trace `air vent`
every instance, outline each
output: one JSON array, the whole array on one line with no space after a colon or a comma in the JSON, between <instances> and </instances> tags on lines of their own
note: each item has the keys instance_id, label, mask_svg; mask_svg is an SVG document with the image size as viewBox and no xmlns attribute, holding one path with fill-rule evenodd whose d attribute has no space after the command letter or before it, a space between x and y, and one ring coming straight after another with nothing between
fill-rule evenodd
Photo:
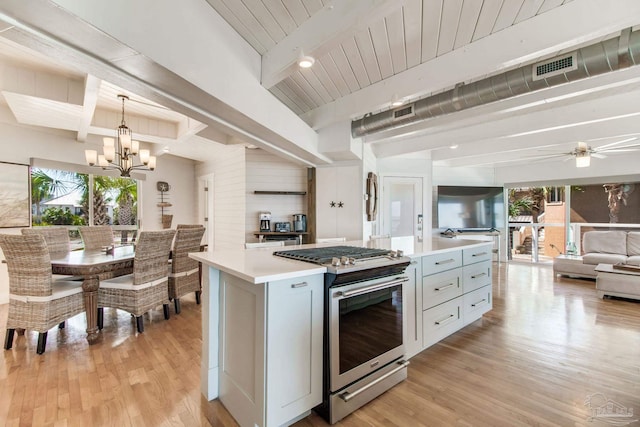
<instances>
[{"instance_id":1,"label":"air vent","mask_svg":"<svg viewBox=\"0 0 640 427\"><path fill-rule=\"evenodd\" d=\"M415 114L414 108L415 104L410 104L410 105L397 109L393 111L393 120L397 120L406 118L414 116Z\"/></svg>"},{"instance_id":2,"label":"air vent","mask_svg":"<svg viewBox=\"0 0 640 427\"><path fill-rule=\"evenodd\" d=\"M565 73L569 71L576 70L578 65L577 62L577 52L573 53L535 64L532 68L533 80L541 80L556 75Z\"/></svg>"}]
</instances>

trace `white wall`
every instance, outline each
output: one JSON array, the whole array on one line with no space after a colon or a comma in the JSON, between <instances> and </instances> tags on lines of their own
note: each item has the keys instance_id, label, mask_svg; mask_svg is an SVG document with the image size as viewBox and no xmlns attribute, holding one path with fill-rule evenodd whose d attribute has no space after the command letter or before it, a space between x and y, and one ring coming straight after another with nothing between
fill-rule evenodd
<instances>
[{"instance_id":1,"label":"white wall","mask_svg":"<svg viewBox=\"0 0 640 427\"><path fill-rule=\"evenodd\" d=\"M307 168L280 158L260 149L246 149L246 205L245 218L246 230L245 241L254 242L258 240L253 233L259 229L259 213L265 211L271 212L272 218L271 223L272 231L274 222L289 222L293 231L293 214L307 214L307 196L297 195L256 195L253 191L286 191L307 192Z\"/></svg>"},{"instance_id":2,"label":"white wall","mask_svg":"<svg viewBox=\"0 0 640 427\"><path fill-rule=\"evenodd\" d=\"M218 146L212 144L211 153L211 160L198 164L196 168L196 176L201 177L212 174L214 175L214 184L213 189L209 188L209 196L213 198L214 207L209 226L214 228L214 239L213 244L209 246L209 250L220 249L239 249L243 248L245 236L245 208L246 196L245 151L244 145Z\"/></svg>"},{"instance_id":3,"label":"white wall","mask_svg":"<svg viewBox=\"0 0 640 427\"><path fill-rule=\"evenodd\" d=\"M0 109L0 161L24 164L29 164L32 157L52 161L85 165L84 150L87 145L75 141L75 133L13 124L14 119L6 109ZM147 180L141 182L139 194L140 202L139 206L143 229L156 230L161 228L160 211L156 205L159 194L156 189L156 181L163 180L169 182L172 186L170 193L172 198L171 212L174 216L173 226L179 222L191 222L196 220L195 165L194 161L168 155L159 156L156 172L146 172ZM0 304L8 302L8 277L6 271L6 265L2 264L0 268ZM20 229L0 229L1 233L19 233Z\"/></svg>"}]
</instances>

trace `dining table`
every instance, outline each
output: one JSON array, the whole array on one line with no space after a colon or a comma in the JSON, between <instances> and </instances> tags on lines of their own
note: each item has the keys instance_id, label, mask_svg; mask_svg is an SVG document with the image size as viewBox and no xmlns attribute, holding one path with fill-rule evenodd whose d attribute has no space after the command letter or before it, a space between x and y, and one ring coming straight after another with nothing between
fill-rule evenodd
<instances>
[{"instance_id":1,"label":"dining table","mask_svg":"<svg viewBox=\"0 0 640 427\"><path fill-rule=\"evenodd\" d=\"M98 294L100 279L128 274L132 273L135 253L133 245L122 245L124 246L111 247L100 250L79 250L58 254L51 254L52 273L82 277L81 287L82 285L86 313L87 335L87 340L90 345L99 341L100 337L97 324Z\"/></svg>"}]
</instances>

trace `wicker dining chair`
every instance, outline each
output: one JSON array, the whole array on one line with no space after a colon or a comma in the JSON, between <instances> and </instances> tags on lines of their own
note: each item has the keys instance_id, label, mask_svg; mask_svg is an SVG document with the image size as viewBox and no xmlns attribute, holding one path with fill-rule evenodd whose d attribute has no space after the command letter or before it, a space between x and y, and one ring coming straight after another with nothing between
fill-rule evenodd
<instances>
[{"instance_id":1,"label":"wicker dining chair","mask_svg":"<svg viewBox=\"0 0 640 427\"><path fill-rule=\"evenodd\" d=\"M169 320L168 271L167 265L175 230L165 230L163 231L140 231L136 246L134 260L133 273L101 281L98 293L98 325L101 330L103 323L103 307L109 307L128 311L136 317L138 332L142 333L144 329L142 314L163 304L164 318Z\"/></svg>"},{"instance_id":2,"label":"wicker dining chair","mask_svg":"<svg viewBox=\"0 0 640 427\"><path fill-rule=\"evenodd\" d=\"M204 225L200 224L177 224L176 228L177 230L181 229L192 228L204 228Z\"/></svg>"},{"instance_id":3,"label":"wicker dining chair","mask_svg":"<svg viewBox=\"0 0 640 427\"><path fill-rule=\"evenodd\" d=\"M93 250L100 249L105 246L109 246L114 245L114 236L112 227L108 225L103 225L99 226L82 226L78 227L79 232L83 242L85 250Z\"/></svg>"},{"instance_id":4,"label":"wicker dining chair","mask_svg":"<svg viewBox=\"0 0 640 427\"><path fill-rule=\"evenodd\" d=\"M68 319L85 311L81 282L73 281L53 280L49 251L44 236L37 234L15 235L0 234L0 244L8 267L9 283L9 305L6 334L4 348L8 351L12 346L15 329L33 330L39 332L37 348L37 353L42 354L45 350L48 330L57 325L62 325Z\"/></svg>"},{"instance_id":5,"label":"wicker dining chair","mask_svg":"<svg viewBox=\"0 0 640 427\"><path fill-rule=\"evenodd\" d=\"M196 227L194 228L181 228L176 231L173 248L169 277L169 298L173 300L176 314L179 314L181 310L180 303L180 297L191 292L195 292L196 296L196 303L200 303L201 286L199 262L188 257L188 252L199 252L204 231L204 227Z\"/></svg>"},{"instance_id":6,"label":"wicker dining chair","mask_svg":"<svg viewBox=\"0 0 640 427\"><path fill-rule=\"evenodd\" d=\"M69 231L67 227L35 227L31 228L23 228L20 232L24 235L33 235L35 234L42 235L45 239L50 253L60 253L62 254L70 252L71 248L69 235Z\"/></svg>"},{"instance_id":7,"label":"wicker dining chair","mask_svg":"<svg viewBox=\"0 0 640 427\"><path fill-rule=\"evenodd\" d=\"M55 258L58 256L63 256L70 252L71 246L68 227L34 227L32 228L23 228L20 232L24 235L42 235L45 239L51 258ZM53 274L53 278L56 280L81 280L83 277L75 276Z\"/></svg>"}]
</instances>

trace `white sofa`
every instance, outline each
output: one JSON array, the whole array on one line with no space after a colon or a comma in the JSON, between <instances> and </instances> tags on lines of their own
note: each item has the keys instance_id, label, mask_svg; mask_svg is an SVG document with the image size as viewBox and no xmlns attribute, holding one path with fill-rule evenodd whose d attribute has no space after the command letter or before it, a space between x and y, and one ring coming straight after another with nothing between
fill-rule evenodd
<instances>
[{"instance_id":1,"label":"white sofa","mask_svg":"<svg viewBox=\"0 0 640 427\"><path fill-rule=\"evenodd\" d=\"M553 269L555 274L575 277L596 278L597 274L594 270L598 264L625 264L640 265L640 232L612 231L591 231L584 233L582 240L583 256L559 256L554 259Z\"/></svg>"}]
</instances>

